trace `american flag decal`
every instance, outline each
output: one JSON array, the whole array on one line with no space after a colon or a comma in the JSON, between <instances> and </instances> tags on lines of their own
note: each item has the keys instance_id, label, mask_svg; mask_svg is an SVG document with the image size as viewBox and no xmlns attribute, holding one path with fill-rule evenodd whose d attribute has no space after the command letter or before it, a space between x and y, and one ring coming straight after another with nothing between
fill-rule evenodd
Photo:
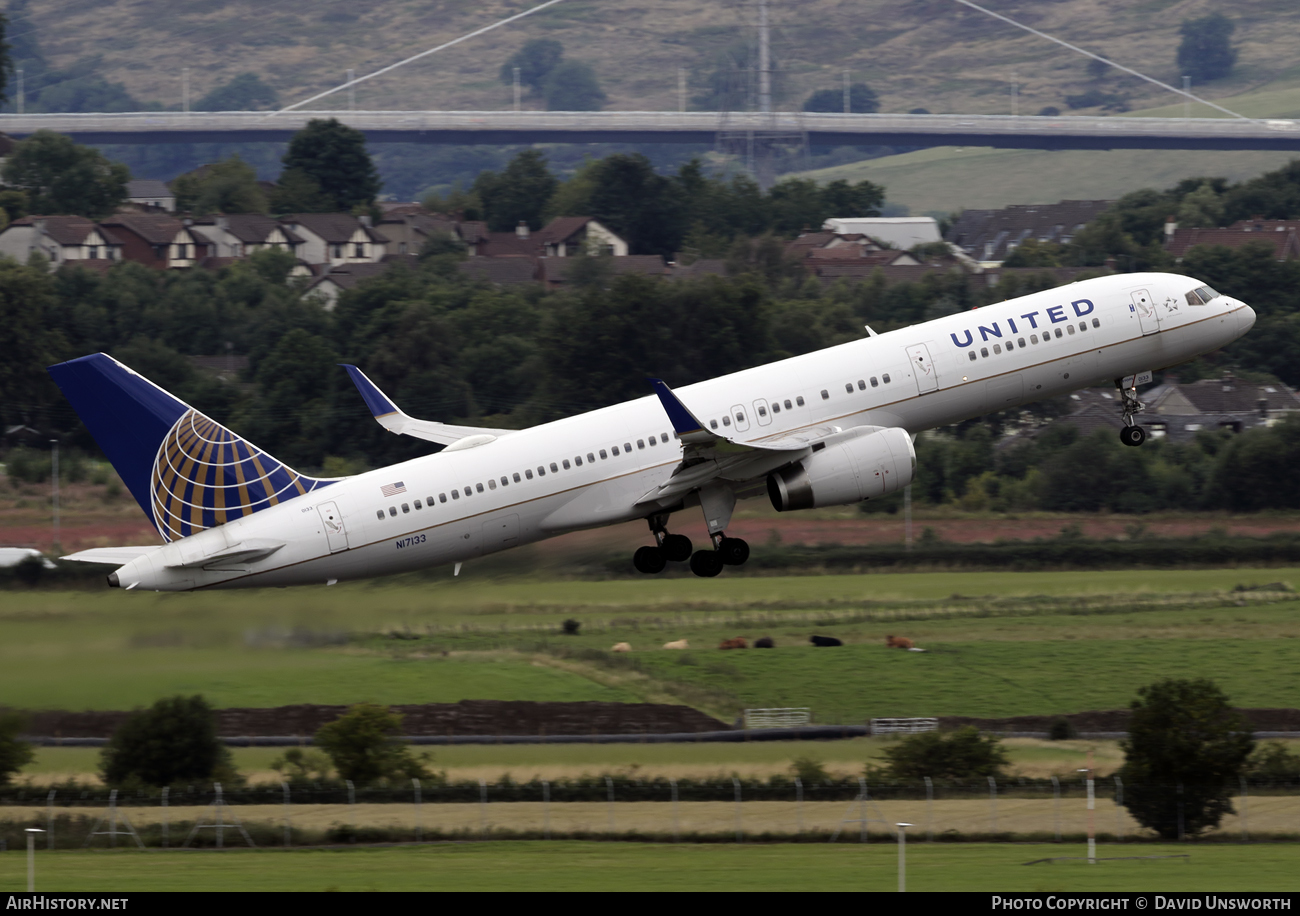
<instances>
[{"instance_id":1,"label":"american flag decal","mask_svg":"<svg viewBox=\"0 0 1300 916\"><path fill-rule=\"evenodd\" d=\"M381 491L383 496L390 497L406 492L406 488L403 482L398 481L392 484L382 486Z\"/></svg>"}]
</instances>

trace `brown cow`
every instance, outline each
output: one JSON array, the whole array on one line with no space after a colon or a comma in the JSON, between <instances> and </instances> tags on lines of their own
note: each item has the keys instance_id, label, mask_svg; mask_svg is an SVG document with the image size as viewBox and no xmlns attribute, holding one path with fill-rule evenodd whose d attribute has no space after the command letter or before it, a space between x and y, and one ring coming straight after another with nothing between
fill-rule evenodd
<instances>
[{"instance_id":1,"label":"brown cow","mask_svg":"<svg viewBox=\"0 0 1300 916\"><path fill-rule=\"evenodd\" d=\"M747 639L740 637L725 640L717 647L724 650L731 649L748 649L748 644Z\"/></svg>"},{"instance_id":2,"label":"brown cow","mask_svg":"<svg viewBox=\"0 0 1300 916\"><path fill-rule=\"evenodd\" d=\"M886 646L892 648L907 649L909 650L914 648L914 644L911 639L904 637L896 637L889 634L886 638Z\"/></svg>"}]
</instances>

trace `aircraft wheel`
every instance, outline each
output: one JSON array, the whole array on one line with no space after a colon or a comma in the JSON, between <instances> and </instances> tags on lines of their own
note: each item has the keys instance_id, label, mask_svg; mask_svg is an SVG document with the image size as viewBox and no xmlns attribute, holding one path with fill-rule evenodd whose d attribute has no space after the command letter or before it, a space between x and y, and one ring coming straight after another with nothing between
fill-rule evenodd
<instances>
[{"instance_id":1,"label":"aircraft wheel","mask_svg":"<svg viewBox=\"0 0 1300 916\"><path fill-rule=\"evenodd\" d=\"M690 556L690 568L695 575L702 577L716 577L721 571L724 564L718 551L697 551Z\"/></svg>"},{"instance_id":2,"label":"aircraft wheel","mask_svg":"<svg viewBox=\"0 0 1300 916\"><path fill-rule=\"evenodd\" d=\"M1120 440L1125 446L1136 447L1140 446L1146 441L1147 433L1143 427L1134 425L1122 428L1120 432Z\"/></svg>"},{"instance_id":3,"label":"aircraft wheel","mask_svg":"<svg viewBox=\"0 0 1300 916\"><path fill-rule=\"evenodd\" d=\"M745 540L738 538L723 538L718 551L724 564L739 566L746 562L750 554L750 548Z\"/></svg>"},{"instance_id":4,"label":"aircraft wheel","mask_svg":"<svg viewBox=\"0 0 1300 916\"><path fill-rule=\"evenodd\" d=\"M634 566L638 571L647 574L659 573L665 568L666 560L664 553L660 548L651 546L642 546L634 554L633 560Z\"/></svg>"},{"instance_id":5,"label":"aircraft wheel","mask_svg":"<svg viewBox=\"0 0 1300 916\"><path fill-rule=\"evenodd\" d=\"M692 555L693 546L688 536L677 534L670 534L664 537L661 549L666 559L670 561L679 562L688 560Z\"/></svg>"}]
</instances>

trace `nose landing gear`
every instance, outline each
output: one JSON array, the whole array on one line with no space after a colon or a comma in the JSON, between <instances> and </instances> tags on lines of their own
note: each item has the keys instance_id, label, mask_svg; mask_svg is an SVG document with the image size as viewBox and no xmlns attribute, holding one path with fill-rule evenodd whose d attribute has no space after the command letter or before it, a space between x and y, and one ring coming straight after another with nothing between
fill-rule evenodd
<instances>
[{"instance_id":1,"label":"nose landing gear","mask_svg":"<svg viewBox=\"0 0 1300 916\"><path fill-rule=\"evenodd\" d=\"M1126 387L1123 379L1116 379L1115 384L1120 396L1124 427L1120 430L1119 437L1122 444L1126 446L1137 447L1141 446L1147 439L1147 432L1143 427L1134 423L1134 416L1146 408L1136 396L1136 387Z\"/></svg>"}]
</instances>

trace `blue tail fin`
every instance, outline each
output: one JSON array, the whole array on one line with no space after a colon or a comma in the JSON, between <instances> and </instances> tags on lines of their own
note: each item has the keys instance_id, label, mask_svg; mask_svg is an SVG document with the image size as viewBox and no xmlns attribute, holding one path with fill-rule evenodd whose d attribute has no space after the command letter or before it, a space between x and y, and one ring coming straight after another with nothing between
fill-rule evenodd
<instances>
[{"instance_id":1,"label":"blue tail fin","mask_svg":"<svg viewBox=\"0 0 1300 916\"><path fill-rule=\"evenodd\" d=\"M273 506L333 482L305 477L102 352L52 366L48 370L162 537L169 542Z\"/></svg>"}]
</instances>

